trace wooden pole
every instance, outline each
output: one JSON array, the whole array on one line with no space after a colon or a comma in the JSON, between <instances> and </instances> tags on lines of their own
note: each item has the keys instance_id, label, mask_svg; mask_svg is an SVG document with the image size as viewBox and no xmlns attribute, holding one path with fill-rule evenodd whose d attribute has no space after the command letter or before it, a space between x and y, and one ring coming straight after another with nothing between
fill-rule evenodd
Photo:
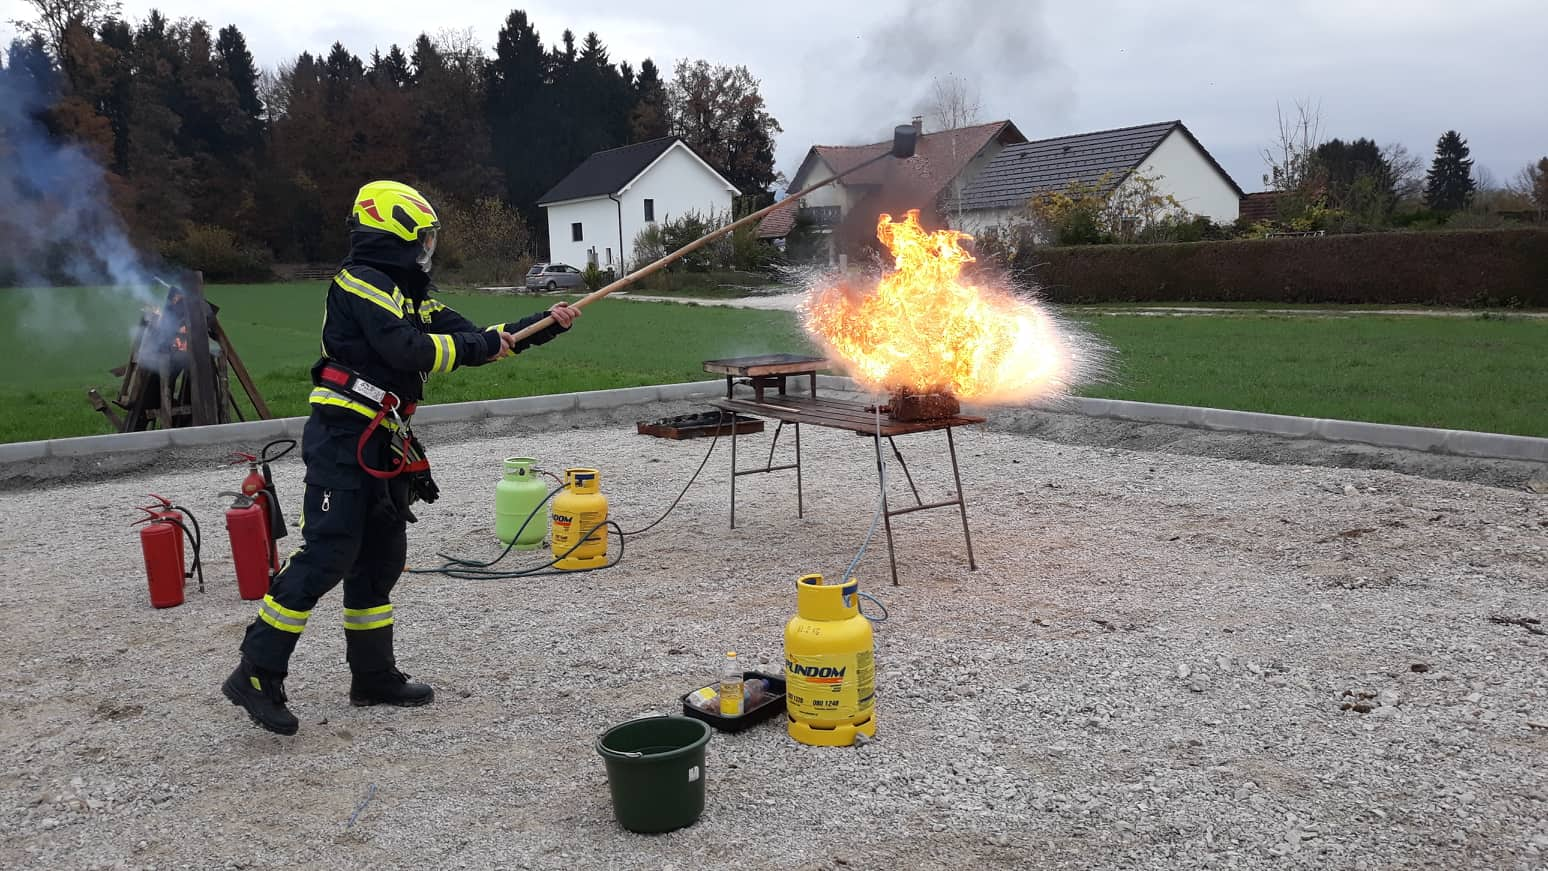
<instances>
[{"instance_id":1,"label":"wooden pole","mask_svg":"<svg viewBox=\"0 0 1548 871\"><path fill-rule=\"evenodd\" d=\"M215 335L232 369L236 374L248 396L259 418L265 420L272 419L271 413L244 365L220 322L217 315L213 322Z\"/></svg>"},{"instance_id":2,"label":"wooden pole","mask_svg":"<svg viewBox=\"0 0 1548 871\"><path fill-rule=\"evenodd\" d=\"M776 210L791 206L805 196L846 176L892 156L891 152L885 152L852 168L788 196L783 200L759 210L687 244L681 248L589 294L572 304L575 308L582 308L659 271L674 262L740 227L761 219ZM552 325L554 321L551 315L513 334L516 340L524 339Z\"/></svg>"},{"instance_id":3,"label":"wooden pole","mask_svg":"<svg viewBox=\"0 0 1548 871\"><path fill-rule=\"evenodd\" d=\"M191 423L194 427L219 423L219 412L209 342L210 337L207 306L203 291L202 272L185 273L182 283L183 296L187 306L188 350L189 364L185 377L189 379L191 413Z\"/></svg>"}]
</instances>

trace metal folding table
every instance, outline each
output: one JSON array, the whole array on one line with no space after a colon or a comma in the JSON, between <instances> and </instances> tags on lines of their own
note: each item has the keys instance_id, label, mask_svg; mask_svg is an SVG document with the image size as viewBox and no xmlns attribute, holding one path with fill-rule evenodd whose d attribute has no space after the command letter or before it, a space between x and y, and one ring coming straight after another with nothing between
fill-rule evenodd
<instances>
[{"instance_id":1,"label":"metal folding table","mask_svg":"<svg viewBox=\"0 0 1548 871\"><path fill-rule=\"evenodd\" d=\"M815 372L828 363L821 358L769 355L765 356L705 362L706 370L727 375L727 396L723 399L712 400L709 404L722 411L764 417L778 421L766 463L760 467L739 470L737 463L737 435L732 433L730 525L735 529L736 487L738 477L791 470L796 472L798 516L804 516L800 427L802 423L850 431L873 438L893 585L899 584L891 519L896 516L932 509L957 507L960 513L970 569L977 570L952 431L956 427L984 423L986 418L961 415L931 420L897 421L863 403L817 397ZM956 492L954 498L928 503L924 502L895 440L896 436L945 430ZM895 509L891 506L883 477L882 438L887 440L908 483L916 504ZM795 463L775 465L772 460L784 424L792 424L795 436ZM810 376L811 395L789 395L784 378ZM737 375L745 375L756 393L751 399L735 397ZM778 394L770 397L766 391L777 386Z\"/></svg>"}]
</instances>

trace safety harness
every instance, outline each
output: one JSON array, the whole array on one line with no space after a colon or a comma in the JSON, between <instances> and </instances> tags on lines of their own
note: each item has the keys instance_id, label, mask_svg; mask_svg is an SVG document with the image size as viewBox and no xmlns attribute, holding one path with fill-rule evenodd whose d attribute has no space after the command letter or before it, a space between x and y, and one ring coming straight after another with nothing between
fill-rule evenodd
<instances>
[{"instance_id":1,"label":"safety harness","mask_svg":"<svg viewBox=\"0 0 1548 871\"><path fill-rule=\"evenodd\" d=\"M373 411L374 415L358 440L356 458L361 468L371 476L385 481L405 473L428 472L430 466L427 458L414 437L408 423L417 407L416 403L405 403L394 393L372 384L350 368L331 360L327 360L314 369L314 385L336 392ZM390 420L388 429L398 437L396 441L388 440L397 458L389 470L379 470L369 465L364 458L365 447L375 432Z\"/></svg>"}]
</instances>

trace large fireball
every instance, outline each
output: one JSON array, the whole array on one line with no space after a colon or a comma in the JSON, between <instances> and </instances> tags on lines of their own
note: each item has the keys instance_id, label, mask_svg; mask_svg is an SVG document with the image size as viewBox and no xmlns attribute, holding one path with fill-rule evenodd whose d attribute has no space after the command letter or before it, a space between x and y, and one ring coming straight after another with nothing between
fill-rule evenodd
<instances>
[{"instance_id":1,"label":"large fireball","mask_svg":"<svg viewBox=\"0 0 1548 871\"><path fill-rule=\"evenodd\" d=\"M811 288L801 308L806 331L866 389L888 391L905 388L921 393L948 391L962 399L988 403L1026 402L1065 393L1070 387L1073 353L1068 339L1040 306L998 288L977 286L965 280L960 272L973 258L960 244L970 236L954 230L925 231L918 222L919 211L911 209L902 221L894 222L889 214L879 216L878 237L894 255L895 267L871 287L854 287L841 283Z\"/></svg>"}]
</instances>

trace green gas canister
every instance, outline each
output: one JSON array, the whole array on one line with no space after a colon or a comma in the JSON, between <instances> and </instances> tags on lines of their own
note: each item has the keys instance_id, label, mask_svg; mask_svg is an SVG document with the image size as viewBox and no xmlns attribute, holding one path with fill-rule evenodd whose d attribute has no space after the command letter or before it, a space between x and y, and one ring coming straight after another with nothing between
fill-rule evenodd
<instances>
[{"instance_id":1,"label":"green gas canister","mask_svg":"<svg viewBox=\"0 0 1548 871\"><path fill-rule=\"evenodd\" d=\"M520 550L533 550L541 547L548 530L549 522L546 506L540 511L548 492L534 469L535 459L526 457L509 457L504 460L504 474L496 489L496 533L501 544L510 546L515 539L514 548Z\"/></svg>"}]
</instances>

